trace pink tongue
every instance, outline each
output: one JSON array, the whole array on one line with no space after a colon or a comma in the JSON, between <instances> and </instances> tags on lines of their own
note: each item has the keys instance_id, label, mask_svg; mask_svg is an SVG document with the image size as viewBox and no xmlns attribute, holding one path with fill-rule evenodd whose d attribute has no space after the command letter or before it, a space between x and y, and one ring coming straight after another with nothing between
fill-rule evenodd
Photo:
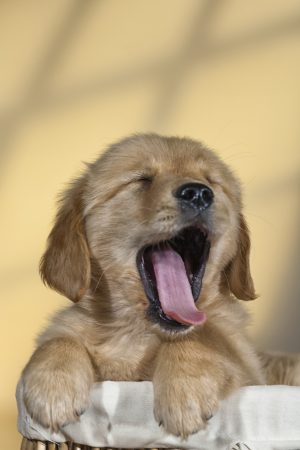
<instances>
[{"instance_id":1,"label":"pink tongue","mask_svg":"<svg viewBox=\"0 0 300 450\"><path fill-rule=\"evenodd\" d=\"M180 323L197 325L205 322L206 316L204 312L198 310L195 305L190 285L187 276L183 260L178 253L171 249L164 249L166 250L154 251L152 255L152 261L156 278L158 292L161 305L165 314Z\"/></svg>"}]
</instances>

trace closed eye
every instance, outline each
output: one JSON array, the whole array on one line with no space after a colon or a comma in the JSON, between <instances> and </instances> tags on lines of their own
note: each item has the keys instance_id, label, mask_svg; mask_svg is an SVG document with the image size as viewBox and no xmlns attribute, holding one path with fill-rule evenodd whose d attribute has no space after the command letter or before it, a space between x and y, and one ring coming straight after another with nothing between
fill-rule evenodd
<instances>
[{"instance_id":1,"label":"closed eye","mask_svg":"<svg viewBox=\"0 0 300 450\"><path fill-rule=\"evenodd\" d=\"M152 183L154 176L149 174L142 173L137 175L133 178L132 178L131 182L139 182L143 183L148 184Z\"/></svg>"},{"instance_id":2,"label":"closed eye","mask_svg":"<svg viewBox=\"0 0 300 450\"><path fill-rule=\"evenodd\" d=\"M221 185L221 182L215 178L211 178L210 176L206 176L205 178L210 185Z\"/></svg>"},{"instance_id":3,"label":"closed eye","mask_svg":"<svg viewBox=\"0 0 300 450\"><path fill-rule=\"evenodd\" d=\"M137 181L152 183L154 177L149 175L143 175L145 176L141 176Z\"/></svg>"}]
</instances>

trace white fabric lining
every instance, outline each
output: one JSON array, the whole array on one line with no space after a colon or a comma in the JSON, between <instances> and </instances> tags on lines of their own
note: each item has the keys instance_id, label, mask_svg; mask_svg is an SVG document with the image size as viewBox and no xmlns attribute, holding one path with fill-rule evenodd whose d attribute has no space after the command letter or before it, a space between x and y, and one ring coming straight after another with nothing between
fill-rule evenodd
<instances>
[{"instance_id":1,"label":"white fabric lining","mask_svg":"<svg viewBox=\"0 0 300 450\"><path fill-rule=\"evenodd\" d=\"M23 388L20 382L17 389L17 399L19 412L18 423L18 428L21 434L27 438L60 442L70 440L94 447L139 448L152 448L169 447L196 450L300 450L300 387L278 386L252 386L243 388L221 403L219 411L209 422L208 427L184 441L165 432L163 428L158 426L153 415L153 390L151 382L113 382L108 381L101 383L96 383L91 392L91 403L89 408L81 417L79 423L69 424L56 433L42 427L31 419L26 410L23 400Z\"/></svg>"}]
</instances>

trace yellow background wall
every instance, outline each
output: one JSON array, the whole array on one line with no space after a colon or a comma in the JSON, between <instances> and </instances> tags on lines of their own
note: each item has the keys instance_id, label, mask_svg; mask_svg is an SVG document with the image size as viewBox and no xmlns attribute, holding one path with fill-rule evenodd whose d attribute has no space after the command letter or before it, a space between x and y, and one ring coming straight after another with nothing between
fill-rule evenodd
<instances>
[{"instance_id":1,"label":"yellow background wall","mask_svg":"<svg viewBox=\"0 0 300 450\"><path fill-rule=\"evenodd\" d=\"M25 0L1 0L0 5L0 191L1 216L0 289L1 306L0 327L1 358L0 407L1 448L17 449L19 440L16 430L15 386L20 372L32 352L35 337L51 313L68 301L41 285L37 269L55 211L55 196L69 179L80 171L83 161L90 161L109 143L132 132L149 131L190 136L203 141L218 152L235 170L243 181L245 193L245 211L252 231L253 251L252 255L253 275L261 298L247 306L253 315L252 335L257 345L294 351L300 350L299 313L299 203L300 23L300 4L298 0L256 0L249 2L234 0Z\"/></svg>"}]
</instances>

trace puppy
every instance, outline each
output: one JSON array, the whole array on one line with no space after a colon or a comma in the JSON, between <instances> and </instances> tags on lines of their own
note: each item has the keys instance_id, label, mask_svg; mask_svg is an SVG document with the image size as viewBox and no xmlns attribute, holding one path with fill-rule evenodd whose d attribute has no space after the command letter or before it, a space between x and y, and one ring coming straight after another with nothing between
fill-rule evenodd
<instances>
[{"instance_id":1,"label":"puppy","mask_svg":"<svg viewBox=\"0 0 300 450\"><path fill-rule=\"evenodd\" d=\"M74 182L62 196L55 224L49 236L47 249L42 259L40 269L44 282L71 300L73 304L55 316L47 330L39 337L37 348L23 372L24 400L29 412L36 421L55 430L67 423L77 420L89 405L89 392L93 382L107 380L153 380L156 419L168 432L185 437L203 428L218 406L219 401L241 386L265 383L267 375L276 383L276 358L259 356L246 335L247 315L240 301L254 300L256 296L249 268L250 240L246 223L242 213L242 202L239 182L218 156L196 141L150 134L132 136L113 145ZM298 359L289 375L289 382L293 383L298 375ZM285 375L285 363L280 365Z\"/></svg>"}]
</instances>

